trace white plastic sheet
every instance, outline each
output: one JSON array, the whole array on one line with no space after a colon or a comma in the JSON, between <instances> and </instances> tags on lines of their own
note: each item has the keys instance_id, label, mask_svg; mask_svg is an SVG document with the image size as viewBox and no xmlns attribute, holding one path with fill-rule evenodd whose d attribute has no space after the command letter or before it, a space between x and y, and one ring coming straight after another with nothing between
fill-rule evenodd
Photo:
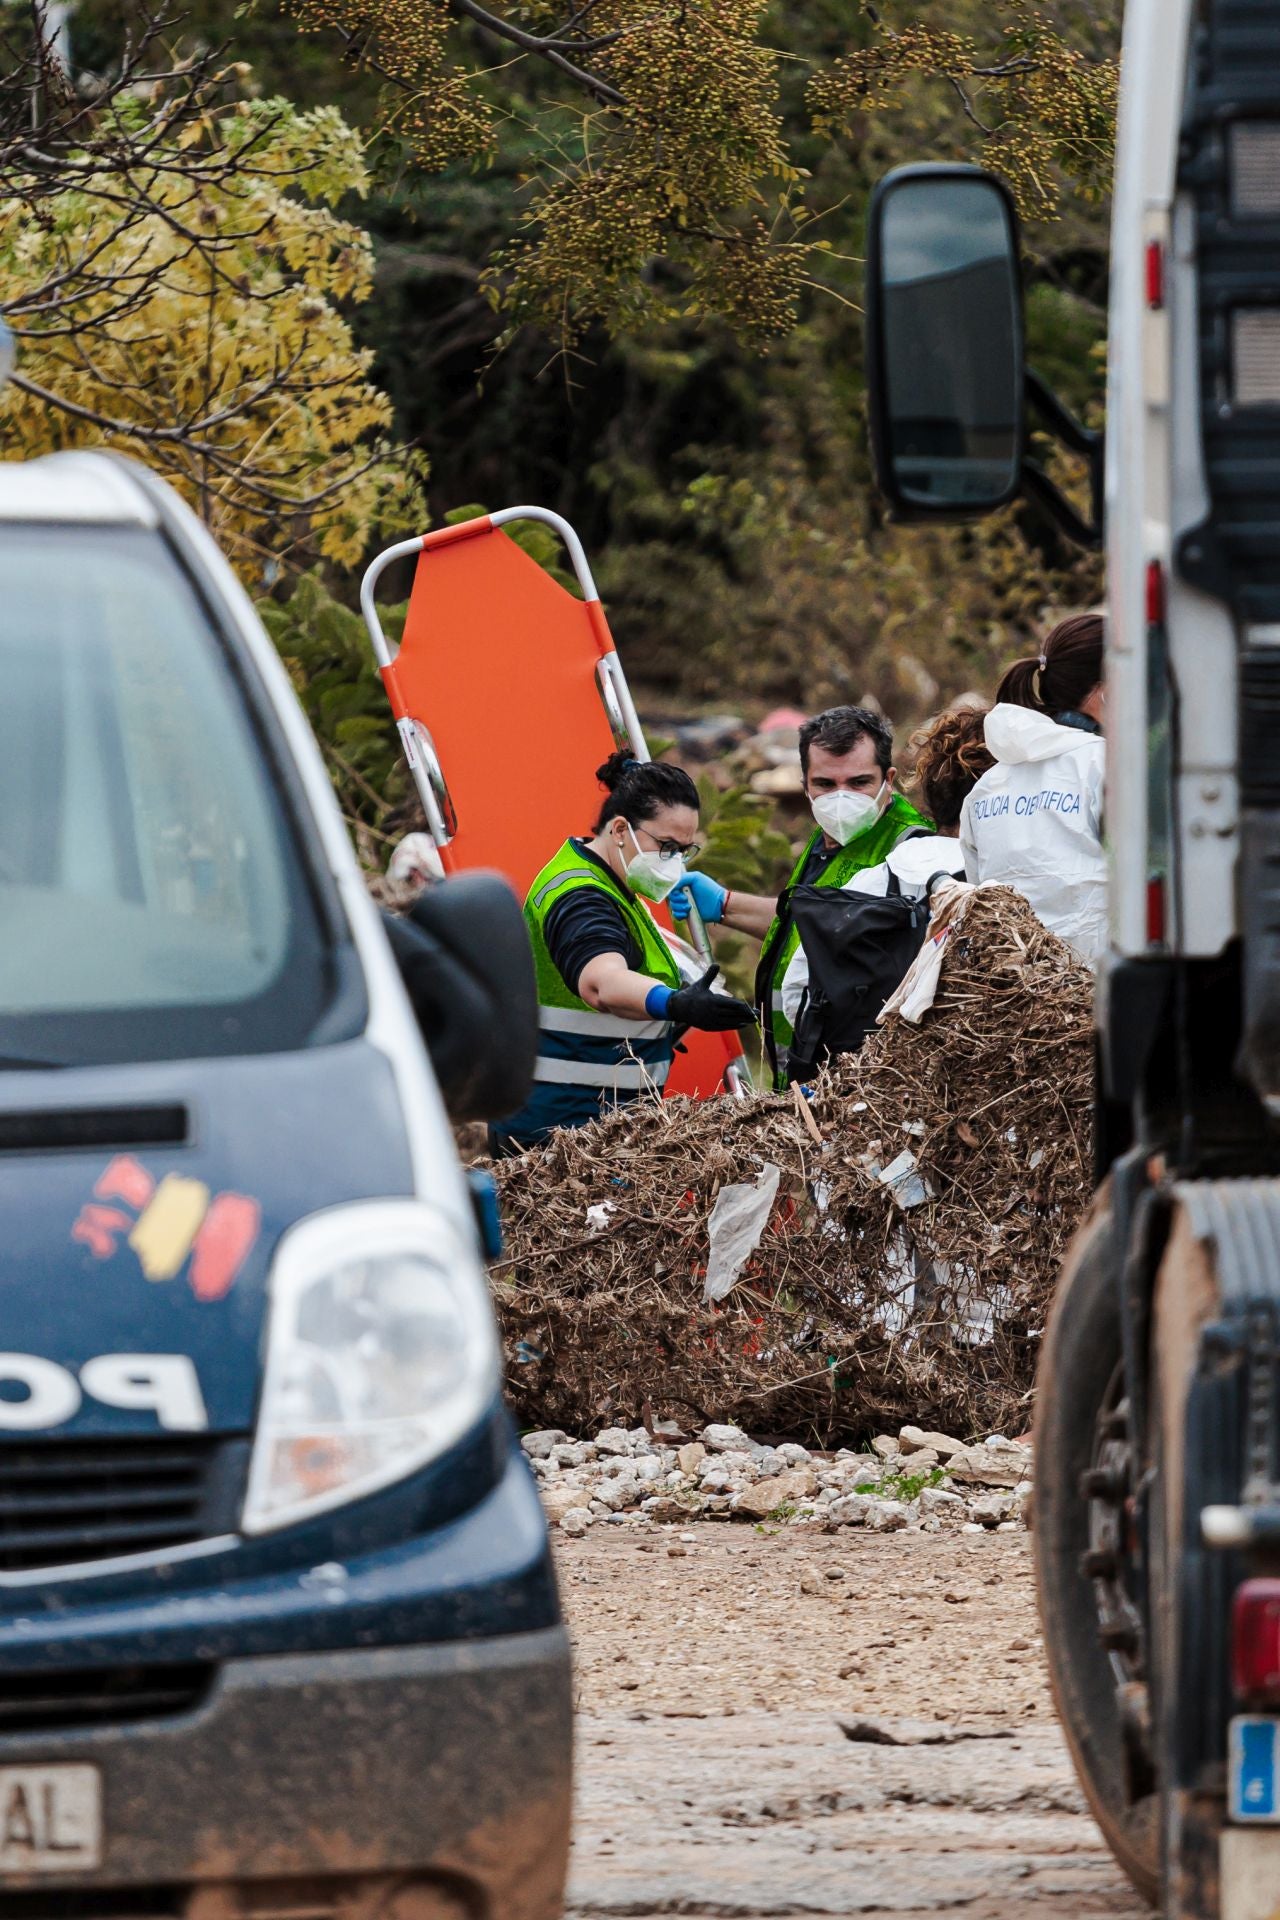
<instances>
[{"instance_id":1,"label":"white plastic sheet","mask_svg":"<svg viewBox=\"0 0 1280 1920\"><path fill-rule=\"evenodd\" d=\"M704 1295L706 1302L719 1302L730 1293L743 1267L759 1244L769 1220L779 1186L780 1170L775 1164L766 1163L756 1181L721 1187L709 1217L710 1249Z\"/></svg>"},{"instance_id":2,"label":"white plastic sheet","mask_svg":"<svg viewBox=\"0 0 1280 1920\"><path fill-rule=\"evenodd\" d=\"M878 1022L882 1024L895 1013L915 1025L934 1004L944 955L949 941L962 925L970 901L977 889L966 882L947 879L938 882L932 894L933 909L925 939L913 963L878 1015Z\"/></svg>"}]
</instances>

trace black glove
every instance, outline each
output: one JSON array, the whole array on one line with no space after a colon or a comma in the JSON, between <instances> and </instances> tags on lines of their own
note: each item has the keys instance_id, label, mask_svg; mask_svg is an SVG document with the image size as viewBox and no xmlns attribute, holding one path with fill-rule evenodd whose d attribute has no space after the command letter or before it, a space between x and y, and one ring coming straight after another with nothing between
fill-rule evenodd
<instances>
[{"instance_id":1,"label":"black glove","mask_svg":"<svg viewBox=\"0 0 1280 1920\"><path fill-rule=\"evenodd\" d=\"M667 1004L666 1017L678 1027L717 1032L741 1029L756 1024L755 1011L743 1001L712 991L712 983L721 969L714 963L696 984L682 987L673 992Z\"/></svg>"}]
</instances>

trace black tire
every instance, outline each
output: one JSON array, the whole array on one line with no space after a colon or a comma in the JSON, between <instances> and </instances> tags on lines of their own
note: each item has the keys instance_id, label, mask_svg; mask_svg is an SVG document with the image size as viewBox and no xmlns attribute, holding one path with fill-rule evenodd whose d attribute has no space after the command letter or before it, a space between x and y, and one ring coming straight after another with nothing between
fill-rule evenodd
<instances>
[{"instance_id":1,"label":"black tire","mask_svg":"<svg viewBox=\"0 0 1280 1920\"><path fill-rule=\"evenodd\" d=\"M1090 1545L1089 1503L1081 1491L1081 1478L1094 1462L1099 1422L1122 1360L1118 1276L1114 1273L1110 1216L1100 1207L1082 1230L1068 1256L1045 1337L1037 1391L1033 1544L1040 1614L1054 1700L1079 1779L1105 1840L1137 1891L1154 1906L1160 1898L1159 1808L1155 1792L1135 1796L1114 1665L1099 1636L1099 1610L1094 1583L1080 1564Z\"/></svg>"}]
</instances>

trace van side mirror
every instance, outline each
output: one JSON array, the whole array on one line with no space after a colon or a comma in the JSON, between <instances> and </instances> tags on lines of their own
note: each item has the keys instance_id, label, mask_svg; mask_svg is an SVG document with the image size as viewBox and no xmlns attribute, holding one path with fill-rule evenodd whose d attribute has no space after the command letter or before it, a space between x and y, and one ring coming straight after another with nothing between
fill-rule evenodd
<instances>
[{"instance_id":1,"label":"van side mirror","mask_svg":"<svg viewBox=\"0 0 1280 1920\"><path fill-rule=\"evenodd\" d=\"M456 876L422 894L402 917L383 915L386 929L450 1116L455 1122L499 1119L519 1110L530 1092L538 1042L537 992L530 946L520 904L507 882L496 874L474 872Z\"/></svg>"},{"instance_id":2,"label":"van side mirror","mask_svg":"<svg viewBox=\"0 0 1280 1920\"><path fill-rule=\"evenodd\" d=\"M880 485L900 520L962 519L988 512L1011 501L1021 488L1026 425L1023 313L1017 216L1010 194L1000 181L974 167L932 164L899 168L881 180L870 204L866 292L868 384L873 450Z\"/></svg>"}]
</instances>

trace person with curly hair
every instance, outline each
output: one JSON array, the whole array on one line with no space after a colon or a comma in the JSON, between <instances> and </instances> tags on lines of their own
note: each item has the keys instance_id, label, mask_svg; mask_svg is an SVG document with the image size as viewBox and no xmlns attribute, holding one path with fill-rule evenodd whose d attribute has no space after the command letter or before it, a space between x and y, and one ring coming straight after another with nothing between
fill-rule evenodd
<instances>
[{"instance_id":1,"label":"person with curly hair","mask_svg":"<svg viewBox=\"0 0 1280 1920\"><path fill-rule=\"evenodd\" d=\"M985 707L965 706L943 711L913 736L910 743L915 753L914 779L923 813L934 821L934 830L921 828L902 837L881 862L854 874L844 884L844 891L884 898L895 893L910 901L922 898L938 873L964 878L964 862L958 842L963 804L981 777L996 763L984 740ZM783 1007L787 1019L794 1028L809 989L809 962L801 947L789 964L782 983Z\"/></svg>"}]
</instances>

